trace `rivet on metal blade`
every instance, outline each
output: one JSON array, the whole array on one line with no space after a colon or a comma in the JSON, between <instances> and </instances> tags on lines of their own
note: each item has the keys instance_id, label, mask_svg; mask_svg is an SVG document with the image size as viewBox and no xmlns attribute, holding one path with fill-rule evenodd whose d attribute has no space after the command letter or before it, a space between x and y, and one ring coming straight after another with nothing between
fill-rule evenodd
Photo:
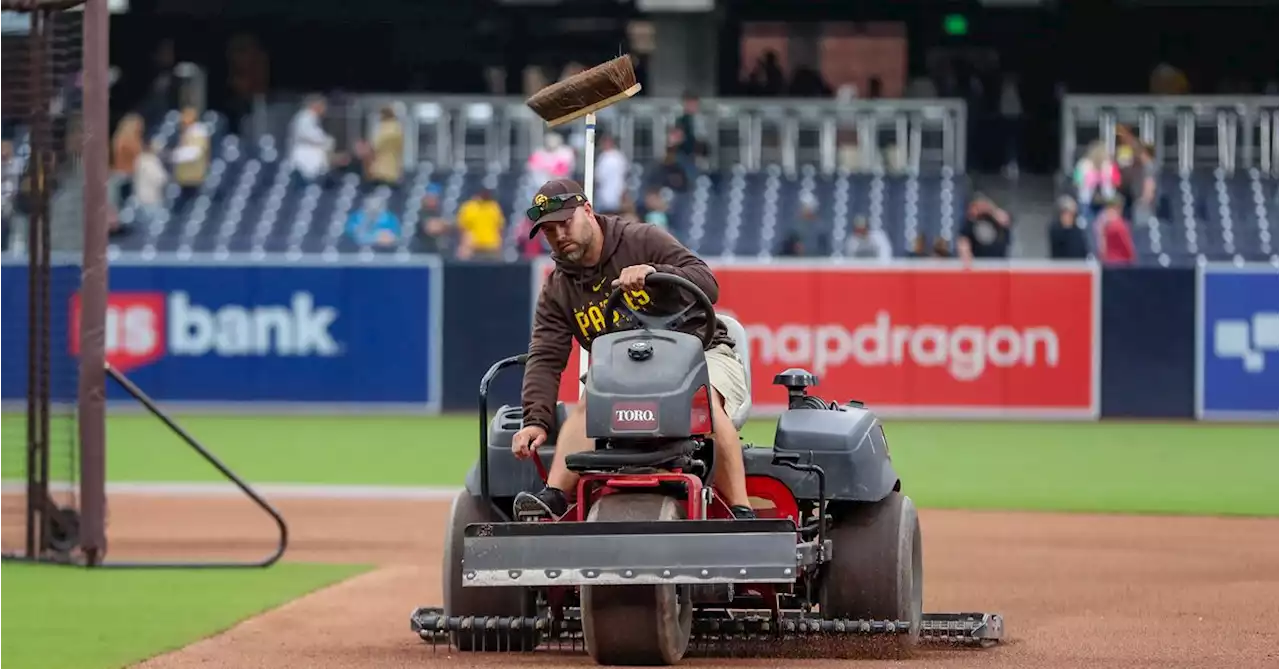
<instances>
[{"instance_id":1,"label":"rivet on metal blade","mask_svg":"<svg viewBox=\"0 0 1280 669\"><path fill-rule=\"evenodd\" d=\"M592 570L588 570L585 574L587 578L595 578L597 574L598 573Z\"/></svg>"},{"instance_id":2,"label":"rivet on metal blade","mask_svg":"<svg viewBox=\"0 0 1280 669\"><path fill-rule=\"evenodd\" d=\"M663 578L667 578L671 577L671 572L670 570L666 570L664 569L662 573Z\"/></svg>"},{"instance_id":3,"label":"rivet on metal blade","mask_svg":"<svg viewBox=\"0 0 1280 669\"><path fill-rule=\"evenodd\" d=\"M702 570L701 571L701 576L705 577L709 575L709 574L708 570L704 569Z\"/></svg>"},{"instance_id":4,"label":"rivet on metal blade","mask_svg":"<svg viewBox=\"0 0 1280 669\"><path fill-rule=\"evenodd\" d=\"M477 575L475 571L468 571L466 574L466 578L469 580L473 580L475 579Z\"/></svg>"},{"instance_id":5,"label":"rivet on metal blade","mask_svg":"<svg viewBox=\"0 0 1280 669\"><path fill-rule=\"evenodd\" d=\"M744 568L742 569L740 569L739 574L744 576L747 574L747 570Z\"/></svg>"},{"instance_id":6,"label":"rivet on metal blade","mask_svg":"<svg viewBox=\"0 0 1280 669\"><path fill-rule=\"evenodd\" d=\"M546 570L547 577L553 579L558 578L561 572L558 570Z\"/></svg>"},{"instance_id":7,"label":"rivet on metal blade","mask_svg":"<svg viewBox=\"0 0 1280 669\"><path fill-rule=\"evenodd\" d=\"M624 577L629 578L633 577L634 574L632 570L627 570L625 571L624 572Z\"/></svg>"}]
</instances>

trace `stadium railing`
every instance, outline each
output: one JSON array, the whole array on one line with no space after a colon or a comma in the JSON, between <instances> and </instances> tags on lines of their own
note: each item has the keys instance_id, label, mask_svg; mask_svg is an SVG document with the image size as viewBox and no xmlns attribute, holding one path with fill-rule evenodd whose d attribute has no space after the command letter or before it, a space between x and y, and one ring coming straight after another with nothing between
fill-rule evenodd
<instances>
[{"instance_id":1,"label":"stadium railing","mask_svg":"<svg viewBox=\"0 0 1280 669\"><path fill-rule=\"evenodd\" d=\"M1069 175L1088 144L1100 138L1113 154L1116 147L1116 127L1120 124L1130 126L1141 141L1154 145L1157 164L1185 173L1197 168L1221 168L1230 173L1238 169L1256 169L1275 176L1278 162L1277 137L1280 133L1280 115L1276 96L1125 96L1069 95L1064 97L1061 110L1061 171Z\"/></svg>"},{"instance_id":2,"label":"stadium railing","mask_svg":"<svg viewBox=\"0 0 1280 669\"><path fill-rule=\"evenodd\" d=\"M711 168L728 169L738 165L756 171L766 164L778 164L789 173L802 164L813 164L824 174L835 173L841 165L840 149L856 143L858 169L872 170L883 159L882 150L891 145L901 148L907 171L934 170L947 167L958 173L965 171L967 110L963 101L951 99L871 100L756 99L702 98L699 119ZM371 134L383 106L394 107L412 141L406 145L406 167L427 160L438 165L473 164L517 169L534 149L542 145L545 124L518 97L384 94L360 94L330 98L326 126L342 147ZM618 137L619 148L635 162L662 160L668 132L682 112L680 98L637 98L599 113L601 129ZM289 121L301 106L301 96L275 96L257 102L249 124L254 134L286 135Z\"/></svg>"}]
</instances>

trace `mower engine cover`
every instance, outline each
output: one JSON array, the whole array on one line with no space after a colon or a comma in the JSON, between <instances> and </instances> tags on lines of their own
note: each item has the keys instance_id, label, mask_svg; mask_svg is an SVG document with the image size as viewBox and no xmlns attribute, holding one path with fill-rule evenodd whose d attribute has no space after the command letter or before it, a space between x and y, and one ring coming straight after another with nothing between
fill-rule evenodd
<instances>
[{"instance_id":1,"label":"mower engine cover","mask_svg":"<svg viewBox=\"0 0 1280 669\"><path fill-rule=\"evenodd\" d=\"M699 337L677 331L641 329L610 333L598 337L591 346L589 367L585 383L586 433L589 438L641 439L678 438L711 433L710 385L705 354Z\"/></svg>"}]
</instances>

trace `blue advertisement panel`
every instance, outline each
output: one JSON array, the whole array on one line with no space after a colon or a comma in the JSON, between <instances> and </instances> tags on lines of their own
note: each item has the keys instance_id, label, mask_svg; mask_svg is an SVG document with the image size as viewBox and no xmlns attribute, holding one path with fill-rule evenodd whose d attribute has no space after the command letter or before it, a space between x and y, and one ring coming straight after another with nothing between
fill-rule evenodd
<instances>
[{"instance_id":1,"label":"blue advertisement panel","mask_svg":"<svg viewBox=\"0 0 1280 669\"><path fill-rule=\"evenodd\" d=\"M0 395L5 400L25 399L30 375L28 351L31 327L28 265L24 263L11 264L7 259L0 270L0 330ZM70 349L69 330L69 305L79 286L81 271L78 260L73 264L55 255L47 284L50 303L63 306L48 313L48 346L50 351L47 374L50 401L56 405L75 403L78 391L78 363L67 353ZM34 328L44 327L37 323Z\"/></svg>"},{"instance_id":2,"label":"blue advertisement panel","mask_svg":"<svg viewBox=\"0 0 1280 669\"><path fill-rule=\"evenodd\" d=\"M1275 420L1280 411L1280 277L1272 266L1248 266L1242 267L1209 265L1201 268L1197 299L1197 418L1229 420Z\"/></svg>"},{"instance_id":3,"label":"blue advertisement panel","mask_svg":"<svg viewBox=\"0 0 1280 669\"><path fill-rule=\"evenodd\" d=\"M433 258L404 262L267 262L239 261L126 263L113 261L105 329L107 360L156 399L165 403L282 405L383 406L426 411L439 411L441 271ZM26 291L26 265L4 267L4 399L18 399L25 395L25 375L10 373L26 367L27 345L25 300L9 299ZM71 294L65 301L65 331L54 335L56 364L70 365L78 350L79 295ZM128 396L109 381L109 400Z\"/></svg>"}]
</instances>

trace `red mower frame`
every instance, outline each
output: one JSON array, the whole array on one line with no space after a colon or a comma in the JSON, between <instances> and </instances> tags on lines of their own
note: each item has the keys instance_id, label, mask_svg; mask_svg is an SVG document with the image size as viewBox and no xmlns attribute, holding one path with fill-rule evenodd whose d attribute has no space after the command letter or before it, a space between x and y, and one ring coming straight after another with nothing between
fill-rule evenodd
<instances>
[{"instance_id":1,"label":"red mower frame","mask_svg":"<svg viewBox=\"0 0 1280 669\"><path fill-rule=\"evenodd\" d=\"M684 484L686 519L693 520L729 519L733 517L729 507L718 489L712 485L712 500L705 512L699 502L703 496L704 483L695 475L674 467L670 471L639 473L589 473L581 474L576 485L574 499L569 512L559 519L540 522L586 522L591 507L603 496L629 490L661 487L665 484ZM778 479L768 476L750 475L745 478L748 497L768 502L773 506L755 509L760 518L790 518L799 530L801 526L799 505L790 489ZM548 471L534 450L532 460L543 483L548 482Z\"/></svg>"}]
</instances>

